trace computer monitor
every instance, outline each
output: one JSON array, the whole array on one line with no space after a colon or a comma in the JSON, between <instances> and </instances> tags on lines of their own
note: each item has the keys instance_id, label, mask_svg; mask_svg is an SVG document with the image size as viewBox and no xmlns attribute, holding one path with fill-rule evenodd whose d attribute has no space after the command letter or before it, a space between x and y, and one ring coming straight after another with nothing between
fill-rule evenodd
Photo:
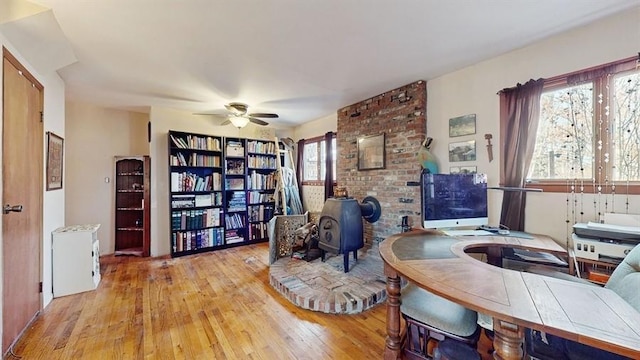
<instances>
[{"instance_id":1,"label":"computer monitor","mask_svg":"<svg viewBox=\"0 0 640 360\"><path fill-rule=\"evenodd\" d=\"M421 177L422 207L422 213L423 227L441 229L488 225L487 178L486 174L434 174L423 172Z\"/></svg>"}]
</instances>

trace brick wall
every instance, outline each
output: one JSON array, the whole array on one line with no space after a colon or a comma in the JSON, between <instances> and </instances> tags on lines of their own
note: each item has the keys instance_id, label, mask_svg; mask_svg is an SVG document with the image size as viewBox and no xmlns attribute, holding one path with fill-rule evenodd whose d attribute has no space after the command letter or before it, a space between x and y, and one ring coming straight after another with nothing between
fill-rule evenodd
<instances>
[{"instance_id":1,"label":"brick wall","mask_svg":"<svg viewBox=\"0 0 640 360\"><path fill-rule=\"evenodd\" d=\"M419 182L421 168L416 158L416 153L425 138L426 128L426 81L418 81L340 109L337 115L337 143L338 151L337 174L338 186L346 187L349 194L360 202L365 196L373 196L380 202L382 209L381 218L374 224L365 223L365 242L379 241L401 230L399 226L402 216L409 215L409 224L415 227L420 226L420 187L407 185L412 182ZM385 134L385 169L358 171L357 156L357 139L364 136Z\"/></svg>"}]
</instances>

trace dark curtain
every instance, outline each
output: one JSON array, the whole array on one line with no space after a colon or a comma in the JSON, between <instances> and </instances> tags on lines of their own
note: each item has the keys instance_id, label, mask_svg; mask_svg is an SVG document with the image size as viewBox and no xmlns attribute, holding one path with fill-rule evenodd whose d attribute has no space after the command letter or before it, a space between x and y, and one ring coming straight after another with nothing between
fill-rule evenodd
<instances>
[{"instance_id":1,"label":"dark curtain","mask_svg":"<svg viewBox=\"0 0 640 360\"><path fill-rule=\"evenodd\" d=\"M518 84L515 88L506 89L500 92L501 110L500 120L501 124L502 141L501 168L502 186L509 187L524 188L526 178L533 154L540 110L540 99L545 79L529 80L525 85ZM512 230L524 231L526 196L526 191L505 191L503 197L500 224Z\"/></svg>"},{"instance_id":2,"label":"dark curtain","mask_svg":"<svg viewBox=\"0 0 640 360\"><path fill-rule=\"evenodd\" d=\"M303 176L304 149L305 141L304 139L300 139L297 144L296 170L296 175L297 179L298 189L299 196L302 202L302 183L304 179Z\"/></svg>"},{"instance_id":3,"label":"dark curtain","mask_svg":"<svg viewBox=\"0 0 640 360\"><path fill-rule=\"evenodd\" d=\"M324 137L325 151L325 171L324 188L325 200L326 200L334 195L333 178L333 162L334 162L332 150L332 141L334 136L334 132L327 132Z\"/></svg>"}]
</instances>

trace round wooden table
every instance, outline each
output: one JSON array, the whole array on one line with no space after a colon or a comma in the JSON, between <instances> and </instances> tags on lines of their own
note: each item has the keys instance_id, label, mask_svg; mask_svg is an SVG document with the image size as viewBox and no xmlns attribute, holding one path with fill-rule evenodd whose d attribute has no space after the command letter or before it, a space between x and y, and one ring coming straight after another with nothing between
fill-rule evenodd
<instances>
[{"instance_id":1,"label":"round wooden table","mask_svg":"<svg viewBox=\"0 0 640 360\"><path fill-rule=\"evenodd\" d=\"M529 273L505 269L494 265L499 263L502 248L519 248L542 251L567 256L566 251L546 235L533 235L528 238L498 235L494 236L476 236L450 237L440 232L420 229L391 236L380 243L380 253L384 263L387 280L387 335L384 359L401 359L401 347L404 334L401 325L400 305L401 299L401 277L429 291L475 311L489 315L493 320L495 359L523 359L523 334L525 328L535 329L634 358L640 358L640 314L613 291L600 287ZM468 253L481 252L487 255L487 262L481 261Z\"/></svg>"}]
</instances>

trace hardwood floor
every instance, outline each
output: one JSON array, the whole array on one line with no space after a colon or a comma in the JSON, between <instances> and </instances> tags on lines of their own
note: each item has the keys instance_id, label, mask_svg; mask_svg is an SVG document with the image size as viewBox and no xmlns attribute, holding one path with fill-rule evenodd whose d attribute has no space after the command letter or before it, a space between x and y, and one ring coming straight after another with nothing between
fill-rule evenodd
<instances>
[{"instance_id":1,"label":"hardwood floor","mask_svg":"<svg viewBox=\"0 0 640 360\"><path fill-rule=\"evenodd\" d=\"M276 292L268 283L268 244L260 244L174 259L168 258L155 259L111 256L101 258L102 280L98 290L54 299L14 347L14 353L24 359L299 359L351 359L380 358L384 348L386 312L384 304L359 315L332 315L300 309Z\"/></svg>"},{"instance_id":2,"label":"hardwood floor","mask_svg":"<svg viewBox=\"0 0 640 360\"><path fill-rule=\"evenodd\" d=\"M301 359L382 359L386 333L386 306L382 304L357 315L334 315L300 309L276 292L268 283L268 244L259 244L175 259L167 258L101 257L102 280L97 290L54 299L13 348L13 352L24 359Z\"/></svg>"}]
</instances>

